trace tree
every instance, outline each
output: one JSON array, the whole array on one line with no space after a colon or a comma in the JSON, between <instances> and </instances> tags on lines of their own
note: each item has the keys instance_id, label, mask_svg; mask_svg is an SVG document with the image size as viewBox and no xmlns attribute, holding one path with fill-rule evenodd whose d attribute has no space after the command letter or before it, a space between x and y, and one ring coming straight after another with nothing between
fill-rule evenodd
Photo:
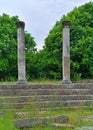
<instances>
[{"instance_id":1,"label":"tree","mask_svg":"<svg viewBox=\"0 0 93 130\"><path fill-rule=\"evenodd\" d=\"M17 80L17 31L16 22L20 20L19 19L18 16L14 16L10 17L10 16L6 14L2 14L4 15L0 16L0 80ZM27 52L28 50L32 52L33 51L35 51L35 48L36 44L33 37L28 33L26 31L25 34L26 44Z\"/></svg>"},{"instance_id":2,"label":"tree","mask_svg":"<svg viewBox=\"0 0 93 130\"><path fill-rule=\"evenodd\" d=\"M69 12L65 17L65 15L58 21L57 21L55 25L50 31L46 39L45 38L45 43L43 51L46 51L46 55L47 55L45 59L46 65L48 69L48 71L46 72L49 78L52 76L54 76L51 78L61 78L61 68L62 64L61 59L62 55L62 21L66 20L70 20L72 24L71 25L70 31L71 33L71 49L70 47L71 53L71 79L74 80L76 79L93 78L93 40L93 2L89 2L77 8L76 6L71 12ZM52 72L49 76L48 74L52 71ZM52 75L57 75L55 76Z\"/></svg>"},{"instance_id":3,"label":"tree","mask_svg":"<svg viewBox=\"0 0 93 130\"><path fill-rule=\"evenodd\" d=\"M45 40L45 45L42 51L40 51L40 56L42 57L41 60L40 65L41 63L41 69L42 67L41 72L43 74L40 74L41 77L51 79L61 79L62 76L60 72L62 71L61 66L62 58L62 54L60 53L62 50L62 39L60 40L62 34L61 33L61 24L60 26L59 21L58 23L57 21L55 26L52 30L51 29L49 34L48 36Z\"/></svg>"}]
</instances>

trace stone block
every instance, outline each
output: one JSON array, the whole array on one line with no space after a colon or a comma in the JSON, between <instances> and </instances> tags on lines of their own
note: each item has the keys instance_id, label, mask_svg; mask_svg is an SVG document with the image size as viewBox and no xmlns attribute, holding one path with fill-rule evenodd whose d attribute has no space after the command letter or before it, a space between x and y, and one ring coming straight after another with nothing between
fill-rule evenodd
<instances>
[{"instance_id":1,"label":"stone block","mask_svg":"<svg viewBox=\"0 0 93 130\"><path fill-rule=\"evenodd\" d=\"M48 122L53 123L57 121L58 122L59 121L63 122L67 122L68 120L68 115L62 115L60 116L48 117L38 118L40 117L35 118L31 118L27 119L16 120L14 121L15 127L20 128L29 128L34 126L35 125L41 125L39 124L47 125L47 123L50 123Z\"/></svg>"}]
</instances>

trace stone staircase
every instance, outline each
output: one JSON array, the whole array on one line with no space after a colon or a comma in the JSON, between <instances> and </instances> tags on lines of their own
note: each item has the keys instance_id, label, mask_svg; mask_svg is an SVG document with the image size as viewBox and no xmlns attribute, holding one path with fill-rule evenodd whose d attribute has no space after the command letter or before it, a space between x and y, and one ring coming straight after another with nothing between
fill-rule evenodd
<instances>
[{"instance_id":1,"label":"stone staircase","mask_svg":"<svg viewBox=\"0 0 93 130\"><path fill-rule=\"evenodd\" d=\"M4 112L12 110L14 110L16 118L17 116L19 117L15 119L15 125L17 128L32 127L34 123L35 124L39 123L39 121L44 122L48 120L48 117L39 118L38 115L40 114L34 113L29 119L29 115L34 112L38 111L43 113L45 110L45 112L48 110L56 111L58 108L58 110L61 108L69 108L73 109L79 107L93 107L93 85L92 83L88 83L84 84L85 83L79 84L81 83L76 84L72 83L74 84L37 84L19 85L4 85L0 85L0 115L4 114ZM61 123L66 123L68 120L68 115L61 115ZM62 125L63 126L66 124L56 124L58 122L54 122L53 126L54 125L55 127L55 124L59 127ZM57 117L52 117L53 121L55 118L60 119L60 115ZM72 127L71 125L68 127ZM51 119L50 117L49 119ZM68 126L67 124L66 126Z\"/></svg>"},{"instance_id":2,"label":"stone staircase","mask_svg":"<svg viewBox=\"0 0 93 130\"><path fill-rule=\"evenodd\" d=\"M0 109L2 110L15 109L22 110L26 107L31 108L35 107L35 109L44 110L51 108L51 109L55 109L65 107L71 106L69 107L86 106L91 106L93 103L93 84L85 84L81 83L83 84L64 84L60 85L48 84L29 84L25 86L26 85L19 85L21 86L13 85L0 85Z\"/></svg>"}]
</instances>

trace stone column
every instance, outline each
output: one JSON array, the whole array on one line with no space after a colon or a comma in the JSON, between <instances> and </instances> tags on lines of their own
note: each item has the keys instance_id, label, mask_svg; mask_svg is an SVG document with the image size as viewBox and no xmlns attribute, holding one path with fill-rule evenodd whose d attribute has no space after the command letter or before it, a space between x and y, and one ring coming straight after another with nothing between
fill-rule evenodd
<instances>
[{"instance_id":1,"label":"stone column","mask_svg":"<svg viewBox=\"0 0 93 130\"><path fill-rule=\"evenodd\" d=\"M65 21L62 23L63 27L63 79L62 83L68 83L66 84L71 83L70 76L70 26L71 22L69 21Z\"/></svg>"},{"instance_id":2,"label":"stone column","mask_svg":"<svg viewBox=\"0 0 93 130\"><path fill-rule=\"evenodd\" d=\"M26 84L26 74L25 59L25 44L24 31L25 23L23 21L19 21L18 23L17 21L17 25L16 23L18 30L17 28L17 33L18 47L18 82L16 83L21 84Z\"/></svg>"}]
</instances>

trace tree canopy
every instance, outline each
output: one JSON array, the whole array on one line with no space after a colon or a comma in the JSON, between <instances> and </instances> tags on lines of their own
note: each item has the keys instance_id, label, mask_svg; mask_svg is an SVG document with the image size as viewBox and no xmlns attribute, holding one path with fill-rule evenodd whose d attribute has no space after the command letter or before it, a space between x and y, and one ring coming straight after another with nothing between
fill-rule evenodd
<instances>
[{"instance_id":1,"label":"tree canopy","mask_svg":"<svg viewBox=\"0 0 93 130\"><path fill-rule=\"evenodd\" d=\"M18 16L14 16L10 17L10 16L6 14L2 14L4 15L0 16L0 80L12 80L12 77L14 81L15 80L17 79L17 31L16 22L19 21L19 20ZM33 37L27 32L25 32L25 37L26 47L27 51L34 52L35 50L36 43L35 42Z\"/></svg>"},{"instance_id":2,"label":"tree canopy","mask_svg":"<svg viewBox=\"0 0 93 130\"><path fill-rule=\"evenodd\" d=\"M63 31L62 22L65 20L69 20L71 21L70 34L70 45L71 65L71 80L86 79L93 78L93 2L89 2L79 7L76 7L70 12L66 15L62 16L60 20L55 23L54 27L50 30L48 35L45 39L45 43L43 49L37 52L35 40L31 35L31 34L27 32L25 32L26 50L26 55L27 75L27 80L37 79L37 78L58 79L62 79L62 44L63 40L62 35ZM9 15L5 14L3 14L0 18L0 80L9 80L12 78L16 80L17 78L17 30L16 25L15 23L19 20L18 16L14 16L10 17Z\"/></svg>"},{"instance_id":3,"label":"tree canopy","mask_svg":"<svg viewBox=\"0 0 93 130\"><path fill-rule=\"evenodd\" d=\"M58 21L57 21L55 25L50 31L46 39L45 40L44 50L42 51L47 51L46 53L48 58L47 67L52 66L49 68L51 68L48 72L50 73L52 70L53 72L50 77L53 76L53 78L61 78L61 70L62 62L61 64L62 44L62 27L62 21L66 20L70 20L71 22L70 34L71 40L70 39L71 47L70 46L71 53L71 78L72 80L76 79L93 78L93 2L89 2L79 7L76 7L70 12L65 16L65 15Z\"/></svg>"}]
</instances>

